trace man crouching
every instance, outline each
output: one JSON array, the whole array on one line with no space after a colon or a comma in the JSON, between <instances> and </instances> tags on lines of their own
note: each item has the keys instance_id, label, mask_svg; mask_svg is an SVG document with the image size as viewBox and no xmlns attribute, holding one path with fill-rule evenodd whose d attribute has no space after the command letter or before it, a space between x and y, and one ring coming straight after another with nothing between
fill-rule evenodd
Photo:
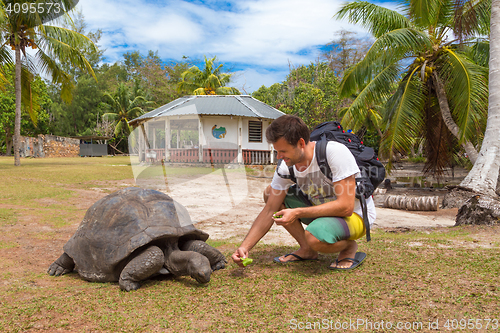
<instances>
[{"instance_id":1,"label":"man crouching","mask_svg":"<svg viewBox=\"0 0 500 333\"><path fill-rule=\"evenodd\" d=\"M347 147L340 143L333 141L328 142L326 150L327 161L332 172L332 179L325 176L318 165L315 150L316 142L310 141L310 133L308 127L300 118L290 115L284 115L273 121L266 131L267 142L272 143L280 159L271 183L264 192L265 207L257 217L241 245L232 255L234 262L243 267L241 259L248 257L248 253L269 230L273 223L283 226L297 241L301 247L296 251L273 259L278 263L287 263L318 259L318 252L327 253L339 253L338 257L328 268L335 270L348 270L359 266L366 257L365 253L357 252L358 246L356 240L362 237L366 232L363 222L360 202L355 196L356 183L355 178L360 171L353 156ZM372 197L366 200L369 221L372 225L376 215ZM294 180L290 179L290 168L293 169ZM305 231L302 224L307 225Z\"/></svg>"}]
</instances>

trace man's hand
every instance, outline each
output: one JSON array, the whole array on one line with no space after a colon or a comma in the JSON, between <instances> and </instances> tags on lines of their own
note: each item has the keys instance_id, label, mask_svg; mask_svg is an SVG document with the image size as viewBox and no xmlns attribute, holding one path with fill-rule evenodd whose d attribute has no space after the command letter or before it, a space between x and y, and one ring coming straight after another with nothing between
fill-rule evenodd
<instances>
[{"instance_id":1,"label":"man's hand","mask_svg":"<svg viewBox=\"0 0 500 333\"><path fill-rule=\"evenodd\" d=\"M242 260L244 258L248 258L248 250L242 247L240 247L233 253L232 257L233 261L241 267L244 267Z\"/></svg>"},{"instance_id":2,"label":"man's hand","mask_svg":"<svg viewBox=\"0 0 500 333\"><path fill-rule=\"evenodd\" d=\"M285 226L289 225L298 220L298 213L297 209L284 209L277 212L273 214L273 219L276 224L281 226Z\"/></svg>"}]
</instances>

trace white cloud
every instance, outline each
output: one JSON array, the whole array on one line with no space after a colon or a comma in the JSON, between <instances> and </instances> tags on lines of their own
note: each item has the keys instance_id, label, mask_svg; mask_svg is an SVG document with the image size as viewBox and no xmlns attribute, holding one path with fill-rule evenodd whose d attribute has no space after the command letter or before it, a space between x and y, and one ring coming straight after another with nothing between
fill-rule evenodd
<instances>
[{"instance_id":1,"label":"white cloud","mask_svg":"<svg viewBox=\"0 0 500 333\"><path fill-rule=\"evenodd\" d=\"M206 5L181 1L159 1L153 4L151 1L81 0L79 4L89 28L93 30L100 28L104 31L100 43L109 62L121 60L123 52L139 50L144 54L149 50L158 51L161 58L181 60L182 55L201 59L205 55L216 55L222 63L242 64L243 69L253 65L253 70L246 70L247 87L252 81L252 91L271 78L288 71L288 62L296 66L309 63L317 58L319 54L317 47L325 44L335 38L335 32L344 29L363 32L362 28L332 19L344 0L260 0L236 1L231 4L230 10L216 10L218 3L210 0ZM281 82L284 77L273 82Z\"/></svg>"},{"instance_id":2,"label":"white cloud","mask_svg":"<svg viewBox=\"0 0 500 333\"><path fill-rule=\"evenodd\" d=\"M264 69L260 68L258 69L251 68L241 71L236 71L231 74L233 74L232 79L230 85L235 87L239 89L242 94L248 93L249 94L264 85L268 87L275 83L281 83L288 74L288 69L280 71L271 71Z\"/></svg>"}]
</instances>

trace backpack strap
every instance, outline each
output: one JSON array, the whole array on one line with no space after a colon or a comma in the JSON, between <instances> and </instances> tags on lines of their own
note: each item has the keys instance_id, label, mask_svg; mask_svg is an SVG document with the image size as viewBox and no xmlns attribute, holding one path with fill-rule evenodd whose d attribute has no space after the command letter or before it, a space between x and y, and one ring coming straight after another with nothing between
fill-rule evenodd
<instances>
[{"instance_id":1,"label":"backpack strap","mask_svg":"<svg viewBox=\"0 0 500 333\"><path fill-rule=\"evenodd\" d=\"M331 180L332 178L332 173L329 165L327 159L326 153L328 141L326 138L325 134L322 134L320 140L316 141L315 150L316 157L318 165L321 171L327 178Z\"/></svg>"},{"instance_id":2,"label":"backpack strap","mask_svg":"<svg viewBox=\"0 0 500 333\"><path fill-rule=\"evenodd\" d=\"M289 173L289 175L284 175L279 172L279 170L280 166L283 161L283 159L280 159L277 164L276 173L277 171L278 176L285 179L289 179L293 181L295 183L297 183L293 168L293 166L288 167Z\"/></svg>"},{"instance_id":3,"label":"backpack strap","mask_svg":"<svg viewBox=\"0 0 500 333\"><path fill-rule=\"evenodd\" d=\"M371 239L370 230L370 225L368 219L367 208L366 199L363 195L359 198L362 211L363 219L363 223L365 227L366 233L366 237L368 243Z\"/></svg>"}]
</instances>

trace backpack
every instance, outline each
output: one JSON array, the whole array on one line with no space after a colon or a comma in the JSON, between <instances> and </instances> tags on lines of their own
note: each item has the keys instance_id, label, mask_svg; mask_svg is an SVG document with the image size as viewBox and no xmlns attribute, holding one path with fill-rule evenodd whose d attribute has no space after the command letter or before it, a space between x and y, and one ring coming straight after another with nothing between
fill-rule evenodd
<instances>
[{"instance_id":1,"label":"backpack","mask_svg":"<svg viewBox=\"0 0 500 333\"><path fill-rule=\"evenodd\" d=\"M344 131L340 123L336 121L322 123L315 127L310 134L310 141L316 141L315 152L318 165L323 174L332 180L331 170L327 161L326 152L328 141L335 141L344 144L353 155L360 170L361 176L356 178L356 196L360 201L366 233L367 241L371 241L370 231L370 227L367 215L366 199L370 197L378 186L382 183L385 178L385 169L382 163L379 161L373 148L364 146L363 143L355 134ZM278 173L279 177L290 179L296 183L296 178L294 174L293 167L289 167L290 176L285 176ZM278 164L279 167L281 159Z\"/></svg>"}]
</instances>

